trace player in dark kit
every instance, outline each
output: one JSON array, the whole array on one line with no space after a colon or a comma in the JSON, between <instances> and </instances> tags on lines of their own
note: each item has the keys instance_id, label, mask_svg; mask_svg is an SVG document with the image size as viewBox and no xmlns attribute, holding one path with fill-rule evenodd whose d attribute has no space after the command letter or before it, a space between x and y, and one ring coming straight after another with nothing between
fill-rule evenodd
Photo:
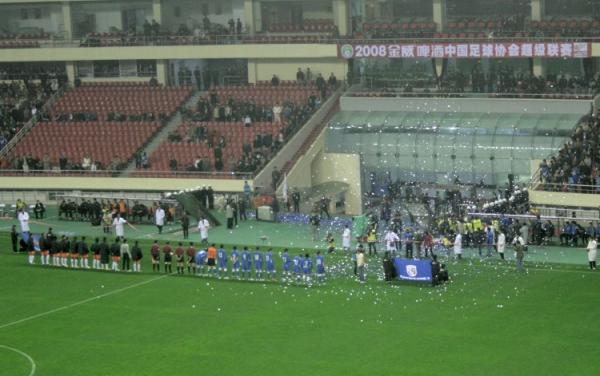
<instances>
[{"instance_id":1,"label":"player in dark kit","mask_svg":"<svg viewBox=\"0 0 600 376\"><path fill-rule=\"evenodd\" d=\"M164 255L164 264L165 272L167 273L171 273L172 271L171 262L172 264L172 257L173 251L171 245L170 247L170 242L167 241L162 250Z\"/></svg>"},{"instance_id":2,"label":"player in dark kit","mask_svg":"<svg viewBox=\"0 0 600 376\"><path fill-rule=\"evenodd\" d=\"M195 263L196 251L194 247L193 242L190 242L186 252L187 254L187 259L188 273L192 273L195 274L196 272L196 265Z\"/></svg>"},{"instance_id":3,"label":"player in dark kit","mask_svg":"<svg viewBox=\"0 0 600 376\"><path fill-rule=\"evenodd\" d=\"M41 255L41 264L44 265L49 265L49 253L51 245L51 239L50 237L47 233L46 235L41 237L40 239Z\"/></svg>"},{"instance_id":4,"label":"player in dark kit","mask_svg":"<svg viewBox=\"0 0 600 376\"><path fill-rule=\"evenodd\" d=\"M120 253L121 255L120 248L120 237L116 237L115 242L111 245L110 250L110 251L112 258L112 271L119 271Z\"/></svg>"},{"instance_id":5,"label":"player in dark kit","mask_svg":"<svg viewBox=\"0 0 600 376\"><path fill-rule=\"evenodd\" d=\"M91 251L93 255L93 263L92 268L95 269L99 269L100 267L100 247L99 238L95 238L94 242L91 246Z\"/></svg>"},{"instance_id":6,"label":"player in dark kit","mask_svg":"<svg viewBox=\"0 0 600 376\"><path fill-rule=\"evenodd\" d=\"M61 266L66 267L68 267L69 252L70 250L71 243L68 237L64 236L61 242Z\"/></svg>"},{"instance_id":7,"label":"player in dark kit","mask_svg":"<svg viewBox=\"0 0 600 376\"><path fill-rule=\"evenodd\" d=\"M55 266L60 266L60 252L61 248L60 247L61 245L59 240L55 239L56 240L51 240L50 253L50 254L52 261L52 265Z\"/></svg>"},{"instance_id":8,"label":"player in dark kit","mask_svg":"<svg viewBox=\"0 0 600 376\"><path fill-rule=\"evenodd\" d=\"M132 249L133 268L133 272L141 272L141 261L143 257L143 254L138 241L136 240Z\"/></svg>"},{"instance_id":9,"label":"player in dark kit","mask_svg":"<svg viewBox=\"0 0 600 376\"><path fill-rule=\"evenodd\" d=\"M157 240L154 240L154 242L151 247L150 253L151 253L153 271L160 271L160 247Z\"/></svg>"},{"instance_id":10,"label":"player in dark kit","mask_svg":"<svg viewBox=\"0 0 600 376\"><path fill-rule=\"evenodd\" d=\"M73 238L70 245L70 259L71 265L69 265L73 268L77 268L79 267L78 262L79 258L78 247L78 242L77 237L73 237Z\"/></svg>"},{"instance_id":11,"label":"player in dark kit","mask_svg":"<svg viewBox=\"0 0 600 376\"><path fill-rule=\"evenodd\" d=\"M102 241L100 244L100 269L108 270L108 266L110 257L110 252L106 237L102 237Z\"/></svg>"},{"instance_id":12,"label":"player in dark kit","mask_svg":"<svg viewBox=\"0 0 600 376\"><path fill-rule=\"evenodd\" d=\"M88 260L89 250L88 245L87 245L85 236L83 237L82 237L80 242L79 242L77 247L79 255L81 267L84 268L89 269Z\"/></svg>"},{"instance_id":13,"label":"player in dark kit","mask_svg":"<svg viewBox=\"0 0 600 376\"><path fill-rule=\"evenodd\" d=\"M190 223L189 214L186 210L181 218L181 220L182 230L184 239L188 239L189 233L189 227Z\"/></svg>"},{"instance_id":14,"label":"player in dark kit","mask_svg":"<svg viewBox=\"0 0 600 376\"><path fill-rule=\"evenodd\" d=\"M185 253L182 242L179 242L175 252L177 267L177 274L183 275L184 273L184 255Z\"/></svg>"}]
</instances>

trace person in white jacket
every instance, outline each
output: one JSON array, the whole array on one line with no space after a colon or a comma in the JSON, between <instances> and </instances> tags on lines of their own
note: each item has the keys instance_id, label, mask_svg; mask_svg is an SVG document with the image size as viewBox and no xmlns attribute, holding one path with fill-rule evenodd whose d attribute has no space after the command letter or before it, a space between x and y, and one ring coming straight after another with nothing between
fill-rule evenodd
<instances>
[{"instance_id":1,"label":"person in white jacket","mask_svg":"<svg viewBox=\"0 0 600 376\"><path fill-rule=\"evenodd\" d=\"M588 260L589 264L591 270L596 270L597 245L597 241L592 237L589 241L587 247Z\"/></svg>"},{"instance_id":2,"label":"person in white jacket","mask_svg":"<svg viewBox=\"0 0 600 376\"><path fill-rule=\"evenodd\" d=\"M351 230L350 230L348 225L346 225L343 232L342 237L342 247L344 252L348 252L351 246Z\"/></svg>"},{"instance_id":3,"label":"person in white jacket","mask_svg":"<svg viewBox=\"0 0 600 376\"><path fill-rule=\"evenodd\" d=\"M455 256L459 259L462 259L462 235L459 233L458 233L455 238L454 243L454 252Z\"/></svg>"},{"instance_id":4,"label":"person in white jacket","mask_svg":"<svg viewBox=\"0 0 600 376\"><path fill-rule=\"evenodd\" d=\"M18 220L20 224L22 234L23 233L28 233L30 232L29 221L30 218L28 212L23 209L21 209L18 213Z\"/></svg>"},{"instance_id":5,"label":"person in white jacket","mask_svg":"<svg viewBox=\"0 0 600 376\"><path fill-rule=\"evenodd\" d=\"M386 234L384 239L386 243L386 249L394 255L397 250L397 244L400 240L399 236L392 230L389 230Z\"/></svg>"},{"instance_id":6,"label":"person in white jacket","mask_svg":"<svg viewBox=\"0 0 600 376\"><path fill-rule=\"evenodd\" d=\"M502 260L504 260L505 259L504 254L506 243L506 239L505 235L501 229L497 239L497 251L499 254Z\"/></svg>"},{"instance_id":7,"label":"person in white jacket","mask_svg":"<svg viewBox=\"0 0 600 376\"><path fill-rule=\"evenodd\" d=\"M198 229L200 233L201 240L201 244L206 245L208 245L208 231L210 227L209 221L203 217L199 220L198 225Z\"/></svg>"},{"instance_id":8,"label":"person in white jacket","mask_svg":"<svg viewBox=\"0 0 600 376\"><path fill-rule=\"evenodd\" d=\"M160 206L158 206L155 212L155 223L158 229L158 233L160 234L162 233L162 229L164 225L165 216L165 212L163 208Z\"/></svg>"}]
</instances>

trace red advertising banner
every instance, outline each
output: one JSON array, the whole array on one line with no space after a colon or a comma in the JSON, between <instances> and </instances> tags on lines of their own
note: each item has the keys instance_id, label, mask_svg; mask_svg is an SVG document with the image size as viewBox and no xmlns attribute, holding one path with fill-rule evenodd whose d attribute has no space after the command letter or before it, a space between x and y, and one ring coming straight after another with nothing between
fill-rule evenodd
<instances>
[{"instance_id":1,"label":"red advertising banner","mask_svg":"<svg viewBox=\"0 0 600 376\"><path fill-rule=\"evenodd\" d=\"M533 58L586 58L591 57L591 43L584 42L499 42L497 43L439 43L417 44L349 44L338 45L338 56L345 59L356 58Z\"/></svg>"}]
</instances>

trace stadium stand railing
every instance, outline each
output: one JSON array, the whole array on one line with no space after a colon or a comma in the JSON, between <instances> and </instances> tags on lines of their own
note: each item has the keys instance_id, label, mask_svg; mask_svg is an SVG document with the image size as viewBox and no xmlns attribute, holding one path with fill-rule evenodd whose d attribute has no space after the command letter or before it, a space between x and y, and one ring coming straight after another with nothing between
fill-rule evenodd
<instances>
[{"instance_id":1,"label":"stadium stand railing","mask_svg":"<svg viewBox=\"0 0 600 376\"><path fill-rule=\"evenodd\" d=\"M290 160L285 163L281 169L281 178L275 183L279 187L283 181L283 177L290 172L294 165L308 150L315 141L319 135L327 125L332 118L335 113L339 111L339 98L333 107L331 107L324 118L322 119L316 127L314 127L306 138L303 144L294 154L290 159Z\"/></svg>"},{"instance_id":2,"label":"stadium stand railing","mask_svg":"<svg viewBox=\"0 0 600 376\"><path fill-rule=\"evenodd\" d=\"M255 175L254 186L259 188L268 192L272 186L272 172L277 167L281 168L287 164L289 169L295 162L295 158L299 157L303 153L298 151L305 147L309 147L313 142L309 139L315 135L312 133L315 129L326 125L328 117L335 112L335 108L343 91L342 87L335 90L328 98L303 126L278 152L261 171ZM281 174L282 179L285 174Z\"/></svg>"},{"instance_id":3,"label":"stadium stand railing","mask_svg":"<svg viewBox=\"0 0 600 376\"><path fill-rule=\"evenodd\" d=\"M30 170L50 170L66 158L68 165L64 162L60 169L69 170L70 164L80 168L84 157L88 157L90 164L99 169L116 169L129 160L160 130L166 120L175 113L192 92L190 88L166 88L135 84L98 84L84 86L67 91L49 110L55 120L31 123L28 131L7 153L1 167L6 168L11 165L26 172ZM94 174L99 171L89 171Z\"/></svg>"},{"instance_id":4,"label":"stadium stand railing","mask_svg":"<svg viewBox=\"0 0 600 376\"><path fill-rule=\"evenodd\" d=\"M160 122L120 122L90 121L88 122L39 122L28 135L19 142L9 155L13 158L25 158L31 156L41 161L47 154L52 164L57 164L62 156L67 157L68 161L75 162L82 161L84 157L88 155L97 163L104 168L112 163L117 156L120 161L126 161L132 158L134 153L154 135L161 127Z\"/></svg>"},{"instance_id":5,"label":"stadium stand railing","mask_svg":"<svg viewBox=\"0 0 600 376\"><path fill-rule=\"evenodd\" d=\"M195 159L202 159L203 169L229 171L222 176L250 176L257 171L236 172L236 168L231 165L239 166L244 154L251 159L257 151L268 159L268 154L273 152L278 139L291 124L282 112L280 122L263 120L253 121L251 126L246 127L241 119L233 119L225 121L212 119L203 121L185 120L171 135L174 139L165 139L149 157L150 166L147 170L138 169L131 176L140 176L141 170L146 174L161 170L160 177L168 177L178 173L182 169L193 174ZM266 82L260 82L255 85L217 87L214 92L219 102L215 105L211 105L210 113L212 114L215 107L222 107L230 101L240 104L252 103L252 106L263 107L269 111L278 103L283 106L287 103L296 108L307 105L310 96L317 93L316 87L312 84L304 86L291 81L281 82L278 87ZM189 137L191 131L199 127L203 128L203 138ZM258 135L262 141L266 137L271 141L267 144L256 145ZM210 101L210 93L200 99L209 105ZM217 147L221 137L225 144ZM220 160L221 167L217 168L217 160ZM171 165L172 160L176 161L176 165ZM164 173L172 169L172 173ZM239 114L243 119L244 113ZM250 148L244 152L244 148Z\"/></svg>"},{"instance_id":6,"label":"stadium stand railing","mask_svg":"<svg viewBox=\"0 0 600 376\"><path fill-rule=\"evenodd\" d=\"M357 97L386 97L391 98L396 97L411 98L490 98L513 99L561 99L584 100L588 100L593 98L593 94L539 94L517 93L486 93L464 92L446 92L442 91L436 92L412 92L373 90L357 90L345 94L346 96Z\"/></svg>"},{"instance_id":7,"label":"stadium stand railing","mask_svg":"<svg viewBox=\"0 0 600 376\"><path fill-rule=\"evenodd\" d=\"M557 153L549 156L541 162L530 178L529 185L530 190L571 193L600 194L600 174L599 170L600 158L597 148L599 138L598 133L600 126L600 121L597 117L597 110L592 109L590 113L582 117L572 132L570 138Z\"/></svg>"},{"instance_id":8,"label":"stadium stand railing","mask_svg":"<svg viewBox=\"0 0 600 376\"><path fill-rule=\"evenodd\" d=\"M35 48L40 47L40 42L52 39L49 33L26 33L25 34L19 33L15 34L11 33L5 34L0 34L0 49L15 48Z\"/></svg>"},{"instance_id":9,"label":"stadium stand railing","mask_svg":"<svg viewBox=\"0 0 600 376\"><path fill-rule=\"evenodd\" d=\"M57 168L51 170L31 169L25 173L23 170L9 169L0 169L0 176L23 177L114 177L121 176L122 170L61 170ZM129 177L144 178L158 178L162 177L188 179L251 179L254 173L240 172L221 172L211 171L207 172L191 171L164 171L156 170L149 171L140 170Z\"/></svg>"},{"instance_id":10,"label":"stadium stand railing","mask_svg":"<svg viewBox=\"0 0 600 376\"><path fill-rule=\"evenodd\" d=\"M179 107L191 93L191 88L178 88L174 87L150 86L145 83L121 83L113 84L91 83L67 91L52 108L52 115L58 115L62 113L78 113L95 114L101 120L106 120L111 113L129 116L151 113L157 117L161 114L167 117L172 116Z\"/></svg>"},{"instance_id":11,"label":"stadium stand railing","mask_svg":"<svg viewBox=\"0 0 600 376\"><path fill-rule=\"evenodd\" d=\"M29 132L35 125L39 120L39 116L34 116L22 126L18 132L12 137L4 147L5 148L0 149L0 160L6 157L14 148ZM48 113L57 100L63 95L64 91L64 87L62 87L49 98L41 109L41 113Z\"/></svg>"},{"instance_id":12,"label":"stadium stand railing","mask_svg":"<svg viewBox=\"0 0 600 376\"><path fill-rule=\"evenodd\" d=\"M386 44L407 43L434 43L462 41L467 42L488 42L492 40L497 43L524 42L599 42L600 34L591 34L585 33L573 34L520 32L492 35L483 33L415 32L407 31L398 36L374 35L368 35L360 32L351 37L336 36L332 33L266 33L253 35L221 35L206 37L201 37L190 35L177 35L150 37L140 36L119 36L109 35L96 38L66 39L54 39L34 41L0 41L0 49L33 48L116 47L143 46L235 45L250 44L357 44L365 42Z\"/></svg>"}]
</instances>

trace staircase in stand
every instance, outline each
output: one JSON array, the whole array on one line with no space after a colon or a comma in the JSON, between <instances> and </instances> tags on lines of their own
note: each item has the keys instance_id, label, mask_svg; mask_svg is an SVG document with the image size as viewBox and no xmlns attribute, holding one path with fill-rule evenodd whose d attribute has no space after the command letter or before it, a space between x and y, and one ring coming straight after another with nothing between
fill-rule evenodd
<instances>
[{"instance_id":1,"label":"staircase in stand","mask_svg":"<svg viewBox=\"0 0 600 376\"><path fill-rule=\"evenodd\" d=\"M169 134L177 129L183 122L183 117L180 111L178 111L149 142L139 153L147 152L146 153L148 157L156 150L163 140L167 138ZM199 99L204 93L199 91L192 94L182 106L186 108L191 108L195 106ZM120 176L126 177L136 170L136 162L134 157L129 163L125 169L121 172Z\"/></svg>"},{"instance_id":2,"label":"staircase in stand","mask_svg":"<svg viewBox=\"0 0 600 376\"><path fill-rule=\"evenodd\" d=\"M302 146L297 151L292 157L289 161L284 164L281 170L281 174L282 178L277 182L278 187L282 182L285 174L289 173L292 168L295 164L309 149L323 130L329 123L332 118L339 110L339 101L330 109L324 119L310 132Z\"/></svg>"},{"instance_id":3,"label":"staircase in stand","mask_svg":"<svg viewBox=\"0 0 600 376\"><path fill-rule=\"evenodd\" d=\"M19 141L20 141L33 129L38 122L37 117L32 117L28 122L24 124L22 128L18 131L0 151L0 158L8 156L9 152L12 151ZM60 97L64 94L65 90L64 88L61 88L48 99L43 106L41 110L43 112L48 112Z\"/></svg>"}]
</instances>

